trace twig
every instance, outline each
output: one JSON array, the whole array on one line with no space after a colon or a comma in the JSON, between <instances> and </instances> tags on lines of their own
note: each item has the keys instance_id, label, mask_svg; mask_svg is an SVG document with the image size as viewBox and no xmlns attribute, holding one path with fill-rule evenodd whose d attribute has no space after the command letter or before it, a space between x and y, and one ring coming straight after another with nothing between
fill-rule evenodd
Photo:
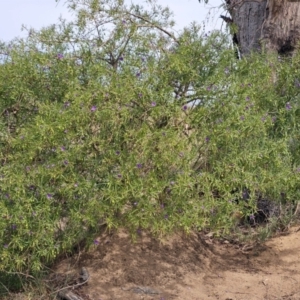
<instances>
[{"instance_id":1,"label":"twig","mask_svg":"<svg viewBox=\"0 0 300 300\"><path fill-rule=\"evenodd\" d=\"M82 268L80 276L80 278L84 279L84 281L76 284L74 285L67 286L55 291L51 293L51 295L57 293L58 293L64 290L69 289L73 289L84 284L88 282L90 276L89 275L89 274L85 268Z\"/></svg>"},{"instance_id":2,"label":"twig","mask_svg":"<svg viewBox=\"0 0 300 300\"><path fill-rule=\"evenodd\" d=\"M241 253L246 253L248 251L252 250L254 247L254 245L249 245L247 244L243 246L241 250L243 252Z\"/></svg>"},{"instance_id":3,"label":"twig","mask_svg":"<svg viewBox=\"0 0 300 300\"><path fill-rule=\"evenodd\" d=\"M4 288L7 292L9 294L10 294L9 290L1 281L0 283Z\"/></svg>"},{"instance_id":4,"label":"twig","mask_svg":"<svg viewBox=\"0 0 300 300\"><path fill-rule=\"evenodd\" d=\"M169 32L160 26L156 24L152 24L154 23L144 17L133 13L128 12L127 14L128 14L134 17L144 21L145 22L151 24L151 27L154 27L158 29L163 32L170 37L178 44L180 44L180 43L173 34Z\"/></svg>"},{"instance_id":5,"label":"twig","mask_svg":"<svg viewBox=\"0 0 300 300\"><path fill-rule=\"evenodd\" d=\"M24 273L18 272L5 272L8 274L21 275L27 277L25 278L30 278L35 280L35 277L32 276Z\"/></svg>"}]
</instances>

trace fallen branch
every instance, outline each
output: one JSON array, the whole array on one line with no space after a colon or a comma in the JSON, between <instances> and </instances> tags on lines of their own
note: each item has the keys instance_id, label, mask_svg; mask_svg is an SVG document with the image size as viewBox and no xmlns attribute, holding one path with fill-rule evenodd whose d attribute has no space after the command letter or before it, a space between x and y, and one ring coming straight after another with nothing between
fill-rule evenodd
<instances>
[{"instance_id":1,"label":"fallen branch","mask_svg":"<svg viewBox=\"0 0 300 300\"><path fill-rule=\"evenodd\" d=\"M69 289L74 289L78 287L87 283L90 277L90 276L86 268L84 267L83 267L80 272L79 280L81 280L82 281L78 283L73 285L69 285L53 292L51 294L57 294L61 299L70 300L84 300L71 291L66 291Z\"/></svg>"}]
</instances>

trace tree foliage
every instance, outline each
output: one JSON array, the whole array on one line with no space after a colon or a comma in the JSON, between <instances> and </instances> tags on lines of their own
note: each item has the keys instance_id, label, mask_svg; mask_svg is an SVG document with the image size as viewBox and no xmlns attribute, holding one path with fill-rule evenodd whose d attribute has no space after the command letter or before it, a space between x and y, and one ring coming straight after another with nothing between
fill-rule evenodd
<instances>
[{"instance_id":1,"label":"tree foliage","mask_svg":"<svg viewBox=\"0 0 300 300\"><path fill-rule=\"evenodd\" d=\"M44 28L40 31L28 29L28 38L1 45L2 63L0 67L0 150L1 154L0 227L1 242L0 247L1 271L37 271L53 261L59 254L70 251L75 244L85 240L87 245L91 245L102 223L111 228L124 227L136 233L146 229L159 236L175 230L189 231L210 228L221 234L228 233L236 223L235 212L245 216L255 215L257 195L279 202L291 202L298 199L299 181L299 132L296 118L299 113L298 56L289 61L278 62L276 57L252 56L238 63L234 58L226 36L219 31L206 36L195 23L178 34L173 32L170 12L150 0L146 8L138 5L126 6L122 1L68 0L68 4L74 15L74 21L69 23L63 20L59 24ZM250 199L241 202L245 190L250 191ZM276 83L271 79L277 75Z\"/></svg>"}]
</instances>

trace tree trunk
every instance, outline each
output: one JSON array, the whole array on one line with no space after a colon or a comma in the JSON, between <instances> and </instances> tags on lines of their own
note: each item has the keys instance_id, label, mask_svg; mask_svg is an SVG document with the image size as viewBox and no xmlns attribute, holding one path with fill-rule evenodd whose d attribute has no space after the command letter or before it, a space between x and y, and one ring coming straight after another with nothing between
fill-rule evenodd
<instances>
[{"instance_id":1,"label":"tree trunk","mask_svg":"<svg viewBox=\"0 0 300 300\"><path fill-rule=\"evenodd\" d=\"M237 29L236 38L238 45L241 58L253 51L260 51L263 49L276 52L281 55L292 55L298 45L300 38L300 0L226 0L228 10Z\"/></svg>"}]
</instances>

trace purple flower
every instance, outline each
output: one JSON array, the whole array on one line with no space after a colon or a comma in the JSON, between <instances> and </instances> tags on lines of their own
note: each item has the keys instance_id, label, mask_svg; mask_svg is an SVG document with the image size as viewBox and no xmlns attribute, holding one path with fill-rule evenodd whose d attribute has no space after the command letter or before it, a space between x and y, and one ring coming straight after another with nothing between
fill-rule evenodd
<instances>
[{"instance_id":1,"label":"purple flower","mask_svg":"<svg viewBox=\"0 0 300 300\"><path fill-rule=\"evenodd\" d=\"M288 101L286 104L286 110L291 110L292 108L292 107Z\"/></svg>"},{"instance_id":2,"label":"purple flower","mask_svg":"<svg viewBox=\"0 0 300 300\"><path fill-rule=\"evenodd\" d=\"M136 74L136 77L140 77L141 75L140 71L139 73L138 71Z\"/></svg>"},{"instance_id":3,"label":"purple flower","mask_svg":"<svg viewBox=\"0 0 300 300\"><path fill-rule=\"evenodd\" d=\"M138 206L136 205L139 203L135 202L133 204L134 206Z\"/></svg>"},{"instance_id":4,"label":"purple flower","mask_svg":"<svg viewBox=\"0 0 300 300\"><path fill-rule=\"evenodd\" d=\"M118 178L122 178L122 175L120 174L117 175Z\"/></svg>"},{"instance_id":5,"label":"purple flower","mask_svg":"<svg viewBox=\"0 0 300 300\"><path fill-rule=\"evenodd\" d=\"M70 106L70 102L68 101L64 103L64 107L66 107L66 108Z\"/></svg>"},{"instance_id":6,"label":"purple flower","mask_svg":"<svg viewBox=\"0 0 300 300\"><path fill-rule=\"evenodd\" d=\"M8 248L8 244L4 244L4 248L8 249L6 248Z\"/></svg>"},{"instance_id":7,"label":"purple flower","mask_svg":"<svg viewBox=\"0 0 300 300\"><path fill-rule=\"evenodd\" d=\"M97 107L96 106L92 106L91 110L92 112L96 111Z\"/></svg>"},{"instance_id":8,"label":"purple flower","mask_svg":"<svg viewBox=\"0 0 300 300\"><path fill-rule=\"evenodd\" d=\"M246 118L243 116L241 116L240 119L242 121Z\"/></svg>"},{"instance_id":9,"label":"purple flower","mask_svg":"<svg viewBox=\"0 0 300 300\"><path fill-rule=\"evenodd\" d=\"M67 165L68 165L68 161L66 160L64 160L64 164Z\"/></svg>"},{"instance_id":10,"label":"purple flower","mask_svg":"<svg viewBox=\"0 0 300 300\"><path fill-rule=\"evenodd\" d=\"M152 107L155 107L156 106L156 102L153 101L151 104Z\"/></svg>"},{"instance_id":11,"label":"purple flower","mask_svg":"<svg viewBox=\"0 0 300 300\"><path fill-rule=\"evenodd\" d=\"M60 149L62 150L60 151L65 151L66 150L64 146L63 145Z\"/></svg>"},{"instance_id":12,"label":"purple flower","mask_svg":"<svg viewBox=\"0 0 300 300\"><path fill-rule=\"evenodd\" d=\"M116 151L116 153L115 151L116 155L120 155L120 151Z\"/></svg>"},{"instance_id":13,"label":"purple flower","mask_svg":"<svg viewBox=\"0 0 300 300\"><path fill-rule=\"evenodd\" d=\"M54 196L52 194L48 193L47 196L48 199L50 199Z\"/></svg>"},{"instance_id":14,"label":"purple flower","mask_svg":"<svg viewBox=\"0 0 300 300\"><path fill-rule=\"evenodd\" d=\"M138 169L141 169L142 168L142 164L140 163L139 163L136 165Z\"/></svg>"},{"instance_id":15,"label":"purple flower","mask_svg":"<svg viewBox=\"0 0 300 300\"><path fill-rule=\"evenodd\" d=\"M205 139L207 143L210 141L210 137L208 135Z\"/></svg>"},{"instance_id":16,"label":"purple flower","mask_svg":"<svg viewBox=\"0 0 300 300\"><path fill-rule=\"evenodd\" d=\"M253 215L252 213L249 217L251 221L254 221L255 219L254 213Z\"/></svg>"},{"instance_id":17,"label":"purple flower","mask_svg":"<svg viewBox=\"0 0 300 300\"><path fill-rule=\"evenodd\" d=\"M64 57L63 54L59 53L58 52L57 57L58 59L62 59Z\"/></svg>"},{"instance_id":18,"label":"purple flower","mask_svg":"<svg viewBox=\"0 0 300 300\"><path fill-rule=\"evenodd\" d=\"M184 105L182 108L182 110L185 110L183 111L187 110L188 106L187 108L187 105Z\"/></svg>"},{"instance_id":19,"label":"purple flower","mask_svg":"<svg viewBox=\"0 0 300 300\"><path fill-rule=\"evenodd\" d=\"M138 96L140 98L144 95L141 93L139 93Z\"/></svg>"},{"instance_id":20,"label":"purple flower","mask_svg":"<svg viewBox=\"0 0 300 300\"><path fill-rule=\"evenodd\" d=\"M94 245L99 245L99 241L98 240L94 240Z\"/></svg>"},{"instance_id":21,"label":"purple flower","mask_svg":"<svg viewBox=\"0 0 300 300\"><path fill-rule=\"evenodd\" d=\"M250 97L248 95L246 98L246 101L249 101L250 99Z\"/></svg>"},{"instance_id":22,"label":"purple flower","mask_svg":"<svg viewBox=\"0 0 300 300\"><path fill-rule=\"evenodd\" d=\"M121 55L119 58L120 61L123 61L124 59Z\"/></svg>"},{"instance_id":23,"label":"purple flower","mask_svg":"<svg viewBox=\"0 0 300 300\"><path fill-rule=\"evenodd\" d=\"M11 230L16 230L16 226L17 228L16 224L12 224L11 228L13 229Z\"/></svg>"}]
</instances>

